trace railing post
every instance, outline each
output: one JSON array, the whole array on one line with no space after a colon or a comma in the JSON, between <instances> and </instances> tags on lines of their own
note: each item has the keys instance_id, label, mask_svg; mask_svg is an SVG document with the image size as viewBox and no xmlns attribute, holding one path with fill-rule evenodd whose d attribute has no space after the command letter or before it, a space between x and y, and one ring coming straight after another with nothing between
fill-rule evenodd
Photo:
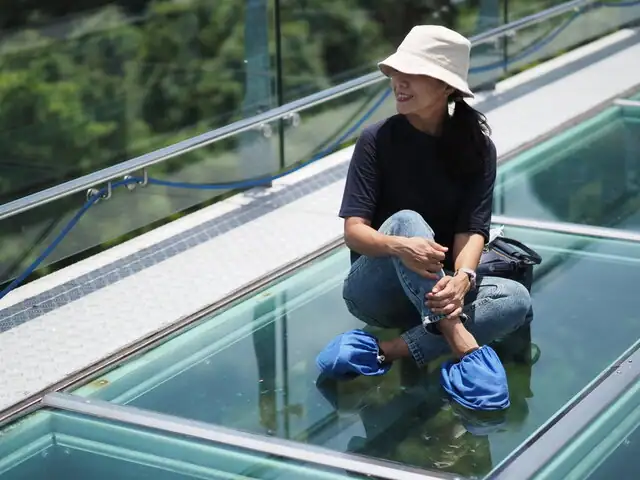
<instances>
[{"instance_id":1,"label":"railing post","mask_svg":"<svg viewBox=\"0 0 640 480\"><path fill-rule=\"evenodd\" d=\"M264 113L274 107L271 77L272 79L269 50L269 29L268 0L246 0L245 13L245 61L245 92L243 104L243 115L245 119L260 113ZM241 179L248 179L262 176L275 171L277 167L274 157L272 138L272 125L264 125L255 130L251 130L240 134L240 165L238 169Z\"/></svg>"},{"instance_id":2,"label":"railing post","mask_svg":"<svg viewBox=\"0 0 640 480\"><path fill-rule=\"evenodd\" d=\"M281 9L281 5L280 0L274 0L275 47L276 75L275 81L277 102L278 106L284 105L284 94L283 77L284 73L282 51ZM279 166L282 171L286 167L285 146L285 123L283 118L278 120L279 142Z\"/></svg>"}]
</instances>

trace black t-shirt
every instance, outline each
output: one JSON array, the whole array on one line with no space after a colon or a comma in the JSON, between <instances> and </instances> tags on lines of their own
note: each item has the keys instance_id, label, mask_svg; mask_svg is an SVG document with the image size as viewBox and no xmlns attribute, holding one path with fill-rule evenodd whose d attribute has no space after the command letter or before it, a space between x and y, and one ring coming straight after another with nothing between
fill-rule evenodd
<instances>
[{"instance_id":1,"label":"black t-shirt","mask_svg":"<svg viewBox=\"0 0 640 480\"><path fill-rule=\"evenodd\" d=\"M483 171L472 176L451 175L445 161L438 152L438 138L417 130L402 114L394 116L365 128L357 142L348 171L342 204L339 214L341 218L361 217L371 221L372 228L379 229L386 219L398 211L408 209L418 212L432 228L437 242L449 248L444 264L446 269L453 269L452 248L455 233L480 233L488 240L491 216L493 191L496 175L496 148L488 137L490 156L485 159ZM360 255L352 251L351 260L355 261Z\"/></svg>"}]
</instances>

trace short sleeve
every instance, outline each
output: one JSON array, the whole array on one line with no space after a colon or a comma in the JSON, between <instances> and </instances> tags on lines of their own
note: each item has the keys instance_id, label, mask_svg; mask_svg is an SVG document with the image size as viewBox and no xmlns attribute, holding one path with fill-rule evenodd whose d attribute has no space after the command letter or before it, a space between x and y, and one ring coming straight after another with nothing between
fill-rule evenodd
<instances>
[{"instance_id":1,"label":"short sleeve","mask_svg":"<svg viewBox=\"0 0 640 480\"><path fill-rule=\"evenodd\" d=\"M473 179L468 190L469 193L465 200L464 205L457 220L456 229L456 233L475 233L483 235L487 242L489 239L489 235L493 203L493 193L496 179L497 167L497 156L495 146L491 140L487 137L489 145L489 151L484 163L484 168L482 174Z\"/></svg>"},{"instance_id":2,"label":"short sleeve","mask_svg":"<svg viewBox=\"0 0 640 480\"><path fill-rule=\"evenodd\" d=\"M338 215L343 218L354 217L359 217L372 220L374 215L379 193L379 178L376 157L376 144L375 133L369 129L365 129L360 136L356 144L348 170L341 207Z\"/></svg>"}]
</instances>

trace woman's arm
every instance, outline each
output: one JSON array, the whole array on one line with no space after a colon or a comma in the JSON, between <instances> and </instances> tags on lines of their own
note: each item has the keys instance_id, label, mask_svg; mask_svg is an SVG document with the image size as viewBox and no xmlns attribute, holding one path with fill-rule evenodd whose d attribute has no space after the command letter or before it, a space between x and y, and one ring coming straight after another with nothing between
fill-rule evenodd
<instances>
[{"instance_id":1,"label":"woman's arm","mask_svg":"<svg viewBox=\"0 0 640 480\"><path fill-rule=\"evenodd\" d=\"M456 271L462 268L467 268L472 270L476 269L479 263L485 243L485 238L482 234L472 233L461 233L454 236L453 255Z\"/></svg>"},{"instance_id":2,"label":"woman's arm","mask_svg":"<svg viewBox=\"0 0 640 480\"><path fill-rule=\"evenodd\" d=\"M401 249L403 244L403 239L400 237L396 237L383 234L374 229L370 226L371 222L365 218L357 217L349 217L345 219L344 231L345 233L345 243L351 249L363 255L371 257L392 256L397 255Z\"/></svg>"}]
</instances>

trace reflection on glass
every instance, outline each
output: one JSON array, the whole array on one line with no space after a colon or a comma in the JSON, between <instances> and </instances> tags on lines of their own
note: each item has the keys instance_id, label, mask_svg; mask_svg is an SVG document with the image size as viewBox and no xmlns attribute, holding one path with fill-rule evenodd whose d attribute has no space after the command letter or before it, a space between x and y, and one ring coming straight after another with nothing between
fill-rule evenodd
<instances>
[{"instance_id":1,"label":"reflection on glass","mask_svg":"<svg viewBox=\"0 0 640 480\"><path fill-rule=\"evenodd\" d=\"M282 459L276 459L242 450L184 437L63 412L45 410L32 415L0 431L0 480L51 480L55 479L130 480L152 479L161 480L230 479L232 478L292 480L337 480L363 477L350 472L332 471Z\"/></svg>"},{"instance_id":2,"label":"reflection on glass","mask_svg":"<svg viewBox=\"0 0 640 480\"><path fill-rule=\"evenodd\" d=\"M359 378L346 383L317 382L316 355L336 333L364 326L347 312L341 297L341 282L348 269L348 252L341 250L144 355L78 390L79 394L245 430L406 463L421 467L472 476L486 474L618 356L640 335L636 301L630 290L640 279L640 245L615 241L602 241L574 236L507 228L504 233L528 243L544 256L543 264L537 271L533 292L535 313L531 338L542 354L533 366L515 362L507 351L518 339L509 337L496 346L506 366L513 404L503 417L470 415L451 406L438 383L438 361L419 372L410 361L396 364L386 376ZM398 332L372 330L383 338Z\"/></svg>"},{"instance_id":3,"label":"reflection on glass","mask_svg":"<svg viewBox=\"0 0 640 480\"><path fill-rule=\"evenodd\" d=\"M630 230L640 230L640 118L640 108L622 108L614 107L552 139L535 147L509 162L499 170L495 192L495 212L509 216L562 221L620 228Z\"/></svg>"},{"instance_id":4,"label":"reflection on glass","mask_svg":"<svg viewBox=\"0 0 640 480\"><path fill-rule=\"evenodd\" d=\"M600 480L637 478L640 467L638 456L640 449L640 382L636 381L620 398L605 411L547 465L537 474L536 478L551 480Z\"/></svg>"}]
</instances>

